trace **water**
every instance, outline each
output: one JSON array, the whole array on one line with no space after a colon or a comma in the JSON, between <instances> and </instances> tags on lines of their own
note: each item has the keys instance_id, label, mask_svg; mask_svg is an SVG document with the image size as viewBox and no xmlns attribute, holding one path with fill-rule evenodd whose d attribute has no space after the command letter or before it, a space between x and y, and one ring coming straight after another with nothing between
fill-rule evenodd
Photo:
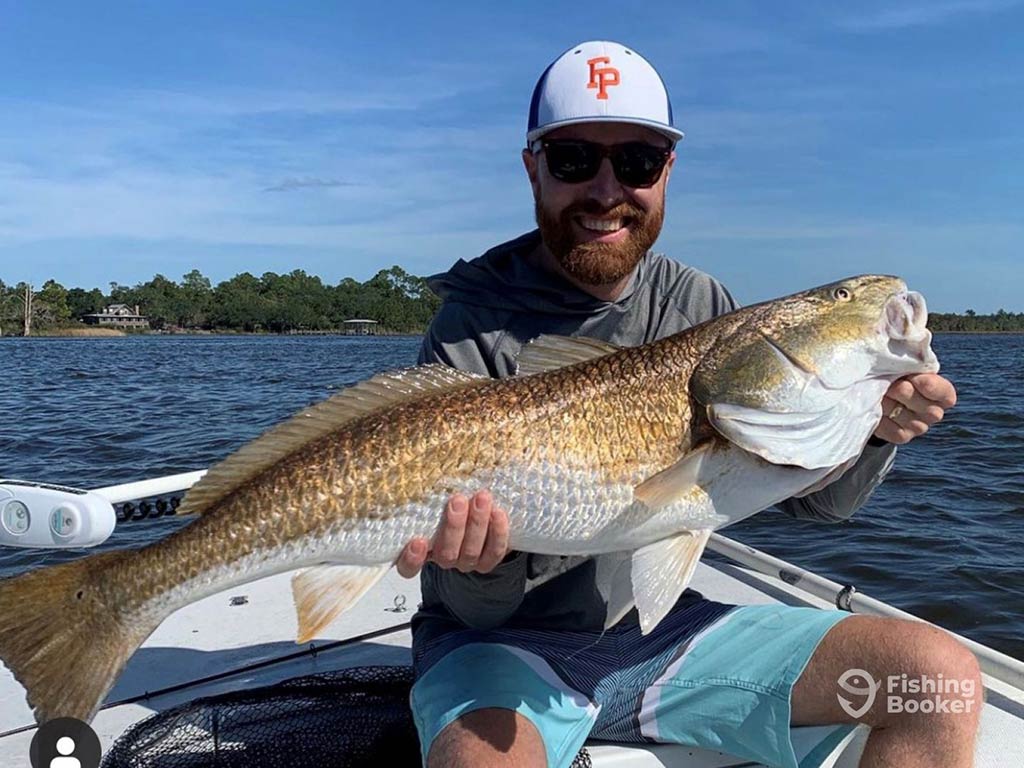
<instances>
[{"instance_id":1,"label":"water","mask_svg":"<svg viewBox=\"0 0 1024 768\"><path fill-rule=\"evenodd\" d=\"M413 364L420 342L419 338L297 337L133 337L109 339L0 339L0 475L93 487L204 468L302 407L381 370ZM1024 660L1024 347L1024 336L938 336L933 344L946 374L957 385L960 401L941 425L902 450L892 475L850 522L834 525L796 521L769 511L729 529L727 534L996 648ZM164 535L189 521L185 518L123 524L102 548L134 546ZM0 549L0 576L80 554Z\"/></svg>"}]
</instances>

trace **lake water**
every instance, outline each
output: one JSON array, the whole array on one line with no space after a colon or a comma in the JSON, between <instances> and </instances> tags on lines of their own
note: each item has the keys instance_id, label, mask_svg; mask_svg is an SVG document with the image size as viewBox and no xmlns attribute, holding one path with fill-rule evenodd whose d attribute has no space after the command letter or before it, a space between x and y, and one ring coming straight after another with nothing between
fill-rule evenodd
<instances>
[{"instance_id":1,"label":"lake water","mask_svg":"<svg viewBox=\"0 0 1024 768\"><path fill-rule=\"evenodd\" d=\"M148 337L103 339L0 339L0 475L92 487L205 468L288 415L380 370L413 364L420 342L419 338L297 337ZM900 451L895 470L860 512L848 523L829 525L795 521L770 510L727 530L726 534L987 644L1024 660L1024 336L946 336L936 337L933 347L959 392L959 403L942 424ZM103 548L134 546L166 534L188 521L187 517L121 524ZM0 551L0 576L80 554L7 549Z\"/></svg>"}]
</instances>

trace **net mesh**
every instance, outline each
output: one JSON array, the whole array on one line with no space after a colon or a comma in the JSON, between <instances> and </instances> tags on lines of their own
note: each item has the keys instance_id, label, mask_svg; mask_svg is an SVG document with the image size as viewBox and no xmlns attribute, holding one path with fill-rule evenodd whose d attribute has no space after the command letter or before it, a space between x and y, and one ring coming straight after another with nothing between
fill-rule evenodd
<instances>
[{"instance_id":1,"label":"net mesh","mask_svg":"<svg viewBox=\"0 0 1024 768\"><path fill-rule=\"evenodd\" d=\"M271 686L202 698L156 714L132 726L118 739L103 759L102 768L359 768L366 766L420 766L419 744L408 703L413 678L410 666L374 666L348 669L292 679ZM584 748L576 757L571 768L591 768L591 759Z\"/></svg>"}]
</instances>

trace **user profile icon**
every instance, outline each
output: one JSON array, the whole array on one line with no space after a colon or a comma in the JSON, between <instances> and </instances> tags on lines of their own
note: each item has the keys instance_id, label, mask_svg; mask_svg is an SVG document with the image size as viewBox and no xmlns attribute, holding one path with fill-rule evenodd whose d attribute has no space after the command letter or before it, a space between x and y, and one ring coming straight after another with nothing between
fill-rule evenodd
<instances>
[{"instance_id":1,"label":"user profile icon","mask_svg":"<svg viewBox=\"0 0 1024 768\"><path fill-rule=\"evenodd\" d=\"M101 745L98 737L88 724L78 719L63 717L48 721L39 727L31 742L30 749L30 761L33 768L99 768L101 757Z\"/></svg>"}]
</instances>

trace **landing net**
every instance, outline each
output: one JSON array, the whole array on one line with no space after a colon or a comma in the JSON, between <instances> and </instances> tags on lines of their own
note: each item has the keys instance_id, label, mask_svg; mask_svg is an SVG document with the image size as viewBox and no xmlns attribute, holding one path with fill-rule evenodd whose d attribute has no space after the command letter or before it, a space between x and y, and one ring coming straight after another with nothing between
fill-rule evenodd
<instances>
[{"instance_id":1,"label":"landing net","mask_svg":"<svg viewBox=\"0 0 1024 768\"><path fill-rule=\"evenodd\" d=\"M410 666L365 666L292 679L270 686L198 699L154 715L132 726L117 740L103 760L102 768L312 768L415 767L421 764L419 745L409 706L409 693L413 680ZM571 768L591 768L591 759L584 748L575 759Z\"/></svg>"}]
</instances>

